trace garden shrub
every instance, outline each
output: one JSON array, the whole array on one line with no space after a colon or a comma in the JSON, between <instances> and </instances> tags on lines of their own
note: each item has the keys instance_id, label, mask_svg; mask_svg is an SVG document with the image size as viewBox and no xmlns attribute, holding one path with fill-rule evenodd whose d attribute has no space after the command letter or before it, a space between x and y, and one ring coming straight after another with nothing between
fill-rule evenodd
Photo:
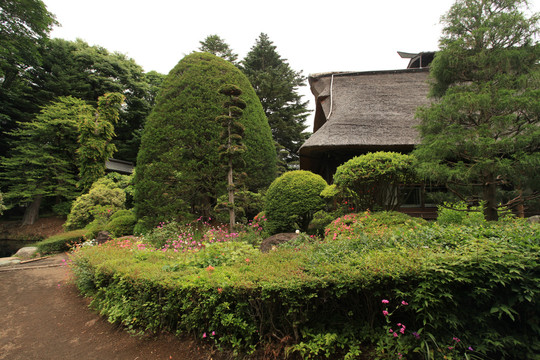
<instances>
[{"instance_id":1,"label":"garden shrub","mask_svg":"<svg viewBox=\"0 0 540 360\"><path fill-rule=\"evenodd\" d=\"M257 254L245 244L215 242L207 247L175 252L172 248L156 251L133 240L112 241L100 246L79 249L72 257L77 286L93 299L91 304L108 318L133 330L166 331L194 334L197 338L240 351L252 351L258 346L263 347L277 338L283 340L276 346L283 346L305 358L364 358L396 359L399 352L407 358L462 358L533 359L540 350L540 255L540 226L521 223L490 223L480 226L462 226L450 227L422 223L414 229L414 221L393 213L371 214L350 214L335 225L336 237L329 236L323 241L304 242L301 247L280 247L267 254ZM377 239L380 229L383 238L396 240L393 246L364 248L364 239ZM459 235L460 231L465 233L450 246L440 245ZM364 228L363 232L351 233L347 227ZM428 353L426 345L431 349L438 347L442 353ZM382 218L394 223L389 226L378 223ZM233 258L227 258L228 252L236 252ZM409 241L399 241L405 233Z\"/></svg>"},{"instance_id":2,"label":"garden shrub","mask_svg":"<svg viewBox=\"0 0 540 360\"><path fill-rule=\"evenodd\" d=\"M354 209L359 210L395 210L400 206L401 198L399 191L399 185L413 183L415 179L413 168L413 157L410 155L405 155L393 152L376 152L354 157L338 167L334 176L334 182L338 189L346 195L353 194L351 199L354 203Z\"/></svg>"},{"instance_id":3,"label":"garden shrub","mask_svg":"<svg viewBox=\"0 0 540 360\"><path fill-rule=\"evenodd\" d=\"M126 198L126 193L125 189L120 188L118 182L114 180L108 175L94 183L87 194L83 194L76 199L73 204L64 226L66 230L80 229L84 227L100 217L106 218L98 221L106 224L106 220L117 211L125 208Z\"/></svg>"},{"instance_id":4,"label":"garden shrub","mask_svg":"<svg viewBox=\"0 0 540 360\"><path fill-rule=\"evenodd\" d=\"M109 221L105 226L105 230L109 232L113 237L118 237L128 235L133 235L134 227L137 221L134 213L130 211L124 215L113 216L122 211L122 210L112 216Z\"/></svg>"},{"instance_id":5,"label":"garden shrub","mask_svg":"<svg viewBox=\"0 0 540 360\"><path fill-rule=\"evenodd\" d=\"M51 254L63 252L68 251L72 248L77 244L79 244L85 240L87 234L84 229L79 229L55 235L48 238L35 244L38 249L38 252L43 255L46 254Z\"/></svg>"},{"instance_id":6,"label":"garden shrub","mask_svg":"<svg viewBox=\"0 0 540 360\"><path fill-rule=\"evenodd\" d=\"M267 229L270 235L282 232L292 232L296 230L307 231L309 224L315 213L323 208L325 204L320 194L327 185L326 181L319 175L307 171L299 170L284 173L271 184L266 194L265 201L265 212L267 219Z\"/></svg>"},{"instance_id":7,"label":"garden shrub","mask_svg":"<svg viewBox=\"0 0 540 360\"><path fill-rule=\"evenodd\" d=\"M268 186L276 176L276 154L270 128L261 104L249 81L243 73L231 63L209 53L193 53L183 58L171 71L164 81L156 100L156 105L147 120L142 136L135 178L135 193L136 213L140 223L136 230L148 230L162 222L172 220L189 220L190 215L210 217L219 196L226 193L226 172L219 157L221 125L214 119L223 112L222 105L226 97L217 91L223 84L234 84L242 90L242 98L247 104L239 121L245 128L243 142L247 149L243 157L246 166L242 169L247 175L244 182L247 190L255 192Z\"/></svg>"}]
</instances>

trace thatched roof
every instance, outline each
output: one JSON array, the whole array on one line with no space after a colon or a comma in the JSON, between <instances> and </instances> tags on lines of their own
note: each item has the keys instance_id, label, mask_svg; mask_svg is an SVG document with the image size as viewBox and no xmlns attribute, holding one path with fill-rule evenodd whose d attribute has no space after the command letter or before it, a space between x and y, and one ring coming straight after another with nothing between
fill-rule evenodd
<instances>
[{"instance_id":1,"label":"thatched roof","mask_svg":"<svg viewBox=\"0 0 540 360\"><path fill-rule=\"evenodd\" d=\"M429 86L427 82L429 69L404 69L406 70L362 72L331 73L310 75L309 83L316 100L316 107L313 134L300 149L300 157L309 157L316 153L340 148L373 150L412 149L419 141L418 131L414 128L419 122L414 116L418 106L429 104L427 97Z\"/></svg>"}]
</instances>

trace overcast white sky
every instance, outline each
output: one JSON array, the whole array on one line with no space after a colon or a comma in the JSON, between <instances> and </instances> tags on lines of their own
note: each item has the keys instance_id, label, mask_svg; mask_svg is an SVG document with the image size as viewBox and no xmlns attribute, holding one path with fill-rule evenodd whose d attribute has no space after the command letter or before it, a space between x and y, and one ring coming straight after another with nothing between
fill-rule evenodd
<instances>
[{"instance_id":1,"label":"overcast white sky","mask_svg":"<svg viewBox=\"0 0 540 360\"><path fill-rule=\"evenodd\" d=\"M441 33L440 18L453 4L455 0L378 0L374 1L356 0L276 0L270 1L242 0L70 0L43 0L49 11L55 14L61 26L54 29L51 36L68 40L83 39L91 45L99 45L113 52L123 53L132 58L147 71L154 70L166 74L186 55L199 48L199 42L212 33L223 38L242 59L254 44L261 32L266 33L276 46L279 54L286 59L294 70L302 71L304 75L333 71L360 71L402 69L406 67L408 60L399 58L397 51L414 52L437 50ZM307 87L299 91L309 102L312 109L312 95ZM530 0L532 11L539 11L540 0Z\"/></svg>"}]
</instances>

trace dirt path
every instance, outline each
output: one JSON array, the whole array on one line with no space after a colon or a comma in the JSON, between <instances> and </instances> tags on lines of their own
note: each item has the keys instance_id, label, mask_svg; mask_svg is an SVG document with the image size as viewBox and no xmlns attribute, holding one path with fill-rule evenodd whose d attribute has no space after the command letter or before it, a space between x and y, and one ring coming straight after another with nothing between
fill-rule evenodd
<instances>
[{"instance_id":1,"label":"dirt path","mask_svg":"<svg viewBox=\"0 0 540 360\"><path fill-rule=\"evenodd\" d=\"M88 300L80 297L74 285L69 282L69 269L65 266L59 266L66 255L58 255L51 258L22 265L15 265L17 269L5 267L0 268L0 302L2 310L0 314L0 359L16 360L21 359L57 360L68 359L86 360L103 359L135 360L158 359L196 360L201 359L225 359L224 354L215 354L209 346L204 346L189 339L182 339L166 334L150 338L135 338L118 327L110 324L104 319L88 308Z\"/></svg>"}]
</instances>

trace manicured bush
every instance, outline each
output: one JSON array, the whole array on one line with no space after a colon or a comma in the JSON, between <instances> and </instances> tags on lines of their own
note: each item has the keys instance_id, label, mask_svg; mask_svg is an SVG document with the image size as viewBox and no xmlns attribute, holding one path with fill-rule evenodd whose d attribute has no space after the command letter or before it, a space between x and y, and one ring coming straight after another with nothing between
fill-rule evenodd
<instances>
[{"instance_id":1,"label":"manicured bush","mask_svg":"<svg viewBox=\"0 0 540 360\"><path fill-rule=\"evenodd\" d=\"M314 174L308 171L298 170L285 173L275 180L270 186L266 194L265 201L265 214L267 218L266 230L272 235L281 232L292 232L298 229L302 231L307 231L308 226L315 213L323 208L325 204L320 194L327 185L326 181L319 175Z\"/></svg>"},{"instance_id":2,"label":"manicured bush","mask_svg":"<svg viewBox=\"0 0 540 360\"><path fill-rule=\"evenodd\" d=\"M55 235L48 238L35 244L40 254L51 254L63 252L68 251L73 248L76 244L80 244L85 240L86 236L86 231L82 229L79 229Z\"/></svg>"},{"instance_id":3,"label":"manicured bush","mask_svg":"<svg viewBox=\"0 0 540 360\"><path fill-rule=\"evenodd\" d=\"M413 156L390 152L377 152L355 157L338 167L334 176L334 182L339 190L347 194L351 192L355 210L395 210L400 206L401 200L399 189L399 185L411 183L415 180L412 164L413 160Z\"/></svg>"},{"instance_id":4,"label":"manicured bush","mask_svg":"<svg viewBox=\"0 0 540 360\"><path fill-rule=\"evenodd\" d=\"M120 216L111 217L109 221L105 226L105 230L109 232L113 237L118 237L128 235L133 235L134 227L137 221L134 213L129 211L129 214L125 214Z\"/></svg>"},{"instance_id":5,"label":"manicured bush","mask_svg":"<svg viewBox=\"0 0 540 360\"><path fill-rule=\"evenodd\" d=\"M222 105L227 98L217 91L223 84L234 84L242 90L241 97L247 104L239 121L246 129L242 140L247 149L243 156L246 166L242 169L247 175L245 182L248 190L255 192L268 186L276 176L276 154L269 125L259 100L247 78L232 64L210 53L192 53L181 60L165 79L156 100L156 104L146 123L138 156L135 183L135 193L136 213L140 223L138 230L149 230L161 222L172 220L184 221L190 217L211 216L219 196L226 193L226 173L219 158L220 134L223 127L214 119L223 112Z\"/></svg>"},{"instance_id":6,"label":"manicured bush","mask_svg":"<svg viewBox=\"0 0 540 360\"><path fill-rule=\"evenodd\" d=\"M307 358L354 358L360 354L366 358L395 359L398 352L408 359L429 358L461 358L478 356L482 358L533 359L540 349L540 330L537 325L540 320L540 226L521 223L487 224L481 227L446 227L428 224L410 228L409 220L392 213L360 214L347 226L354 227L356 222L363 222L364 228L378 231L386 226L377 222L383 218L394 222L382 233L382 237L395 240L394 246L373 247L367 251L362 236L376 238L368 231L352 238L346 226L340 226L335 240L331 235L324 241L305 242L302 247L283 247L266 254L257 254L245 246L228 243L183 252L157 251L131 240L115 241L96 247L88 247L77 251L72 257L77 286L93 299L91 304L111 321L119 323L133 330L166 331L194 334L197 338L241 351L253 351L257 346L264 347L278 336L283 341L276 345ZM455 228L468 233L449 246L443 244L460 233ZM405 232L411 241L398 241ZM428 354L427 346L442 351ZM227 259L227 251L236 253Z\"/></svg>"}]
</instances>

